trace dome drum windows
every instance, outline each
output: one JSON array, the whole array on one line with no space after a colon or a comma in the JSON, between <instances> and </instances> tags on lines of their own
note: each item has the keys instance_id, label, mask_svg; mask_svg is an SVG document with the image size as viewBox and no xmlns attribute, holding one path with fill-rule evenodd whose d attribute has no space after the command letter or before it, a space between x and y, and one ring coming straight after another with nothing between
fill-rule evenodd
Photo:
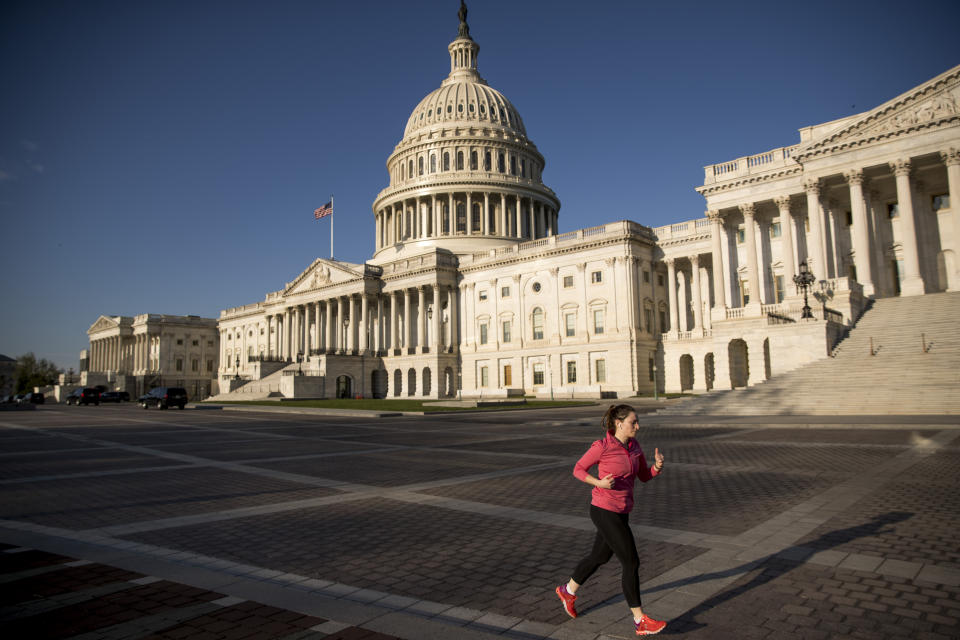
<instances>
[{"instance_id":1,"label":"dome drum windows","mask_svg":"<svg viewBox=\"0 0 960 640\"><path fill-rule=\"evenodd\" d=\"M443 155L443 171L449 171L450 169L450 156L448 152L444 152Z\"/></svg>"},{"instance_id":2,"label":"dome drum windows","mask_svg":"<svg viewBox=\"0 0 960 640\"><path fill-rule=\"evenodd\" d=\"M435 173L437 169L436 155L435 154L431 154L430 159L430 173Z\"/></svg>"},{"instance_id":3,"label":"dome drum windows","mask_svg":"<svg viewBox=\"0 0 960 640\"><path fill-rule=\"evenodd\" d=\"M476 151L471 151L470 158L470 170L476 171L478 168L478 155Z\"/></svg>"},{"instance_id":4,"label":"dome drum windows","mask_svg":"<svg viewBox=\"0 0 960 640\"><path fill-rule=\"evenodd\" d=\"M424 159L422 156L418 158L418 175L422 176L424 173Z\"/></svg>"},{"instance_id":5,"label":"dome drum windows","mask_svg":"<svg viewBox=\"0 0 960 640\"><path fill-rule=\"evenodd\" d=\"M456 170L461 172L464 168L464 157L462 151L458 151L456 158Z\"/></svg>"}]
</instances>

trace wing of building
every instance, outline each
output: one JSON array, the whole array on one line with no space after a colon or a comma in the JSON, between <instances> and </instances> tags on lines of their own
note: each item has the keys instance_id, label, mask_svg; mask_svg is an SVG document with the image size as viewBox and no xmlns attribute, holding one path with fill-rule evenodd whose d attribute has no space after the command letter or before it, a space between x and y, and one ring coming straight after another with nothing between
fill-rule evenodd
<instances>
[{"instance_id":1,"label":"wing of building","mask_svg":"<svg viewBox=\"0 0 960 640\"><path fill-rule=\"evenodd\" d=\"M375 253L365 265L318 258L281 290L267 294L262 302L224 310L219 317L219 391L235 397L450 397L506 397L510 395L620 397L664 391L748 386L826 355L874 297L917 295L960 288L955 255L960 234L960 207L950 201L960 184L960 66L868 112L800 130L799 144L707 166L701 192L706 200L706 215L655 229L626 219L558 235L560 199L542 180L545 162L512 103L478 74L478 47L464 22L448 47L450 73L411 112L402 137L387 161L389 184L374 199ZM794 283L803 274L806 289Z\"/></svg>"}]
</instances>

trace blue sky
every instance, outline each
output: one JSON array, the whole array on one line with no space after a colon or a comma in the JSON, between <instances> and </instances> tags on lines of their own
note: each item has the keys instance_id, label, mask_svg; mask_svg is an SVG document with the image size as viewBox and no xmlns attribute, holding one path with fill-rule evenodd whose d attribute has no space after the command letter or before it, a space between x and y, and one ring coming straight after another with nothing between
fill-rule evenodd
<instances>
[{"instance_id":1,"label":"blue sky","mask_svg":"<svg viewBox=\"0 0 960 640\"><path fill-rule=\"evenodd\" d=\"M450 68L446 47L457 33L457 0L400 3L376 0L362 2L205 0L50 2L13 0L0 9L0 215L3 229L0 352L14 357L30 350L65 367L76 366L79 351L87 346L86 330L100 314L169 313L216 317L221 309L262 300L267 292L280 289L318 256L329 257L329 221L314 222L311 211L335 194L336 258L360 263L372 255L374 230L371 202L388 181L385 164L418 100L438 86ZM544 180L561 199L560 232L625 218L655 226L702 216L702 166L797 143L798 128L865 111L960 63L960 40L950 35L960 20L960 4L952 0L901 2L597 2L474 0L468 3L471 34L480 46L479 73L513 102L546 160Z\"/></svg>"}]
</instances>

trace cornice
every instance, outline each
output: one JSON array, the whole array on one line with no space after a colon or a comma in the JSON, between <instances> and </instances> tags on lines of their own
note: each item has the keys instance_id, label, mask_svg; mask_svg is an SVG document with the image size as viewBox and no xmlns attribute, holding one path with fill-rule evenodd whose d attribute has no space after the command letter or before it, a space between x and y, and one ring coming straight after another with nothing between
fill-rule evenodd
<instances>
[{"instance_id":1,"label":"cornice","mask_svg":"<svg viewBox=\"0 0 960 640\"><path fill-rule=\"evenodd\" d=\"M427 184L416 184L393 187L387 187L378 194L372 205L372 211L376 214L378 209L388 200L404 197L425 197L434 195L432 191L438 191L437 195L445 195L451 192L492 190L505 195L514 195L518 192L525 196L538 196L551 201L555 209L560 210L560 202L554 191L542 183L522 183L479 178L470 180L457 179L432 181Z\"/></svg>"},{"instance_id":2,"label":"cornice","mask_svg":"<svg viewBox=\"0 0 960 640\"><path fill-rule=\"evenodd\" d=\"M620 244L624 244L627 250L632 241L651 242L646 238L631 233L618 236L598 239L580 243L574 246L549 246L544 250L534 253L505 255L496 259L459 267L459 272L464 275L481 271L505 267L535 260L572 254L588 250Z\"/></svg>"},{"instance_id":3,"label":"cornice","mask_svg":"<svg viewBox=\"0 0 960 640\"><path fill-rule=\"evenodd\" d=\"M803 173L803 167L798 165L796 166L782 168L768 173L744 176L742 178L708 186L701 186L696 188L697 192L704 196L736 189L748 185L769 182L798 175Z\"/></svg>"}]
</instances>

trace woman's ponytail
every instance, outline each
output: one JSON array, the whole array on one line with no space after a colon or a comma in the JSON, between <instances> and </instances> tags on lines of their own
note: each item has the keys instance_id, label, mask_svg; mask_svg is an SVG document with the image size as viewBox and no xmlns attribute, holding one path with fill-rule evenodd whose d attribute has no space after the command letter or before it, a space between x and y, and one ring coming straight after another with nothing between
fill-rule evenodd
<instances>
[{"instance_id":1,"label":"woman's ponytail","mask_svg":"<svg viewBox=\"0 0 960 640\"><path fill-rule=\"evenodd\" d=\"M602 425L610 435L615 434L616 428L616 422L624 420L630 413L635 413L634 407L626 404L620 404L616 405L610 405L606 411L602 419Z\"/></svg>"}]
</instances>

